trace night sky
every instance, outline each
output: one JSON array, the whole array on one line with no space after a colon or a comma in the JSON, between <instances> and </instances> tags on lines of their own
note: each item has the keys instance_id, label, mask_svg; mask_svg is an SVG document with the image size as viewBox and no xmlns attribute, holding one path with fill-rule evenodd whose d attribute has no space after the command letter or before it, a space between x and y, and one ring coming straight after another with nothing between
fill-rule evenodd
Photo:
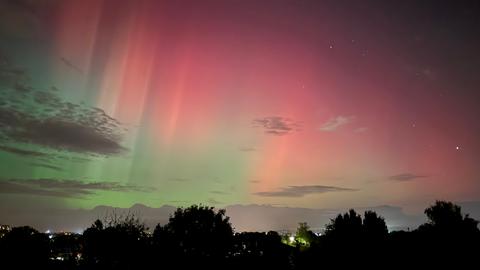
<instances>
[{"instance_id":1,"label":"night sky","mask_svg":"<svg viewBox=\"0 0 480 270\"><path fill-rule=\"evenodd\" d=\"M40 209L90 209L100 205L126 208L138 203L151 207L205 204L220 207L255 204L297 208L340 209L351 207L397 206L410 213L419 213L437 199L465 202L480 201L480 52L480 1L150 1L76 0L54 1L0 0L0 188L1 222L14 222L15 211L34 212Z\"/></svg>"}]
</instances>

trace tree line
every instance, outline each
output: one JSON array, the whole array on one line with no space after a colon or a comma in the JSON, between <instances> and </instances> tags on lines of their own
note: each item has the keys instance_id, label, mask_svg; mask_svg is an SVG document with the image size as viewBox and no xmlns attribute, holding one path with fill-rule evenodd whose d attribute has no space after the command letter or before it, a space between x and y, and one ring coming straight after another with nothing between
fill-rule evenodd
<instances>
[{"instance_id":1,"label":"tree line","mask_svg":"<svg viewBox=\"0 0 480 270\"><path fill-rule=\"evenodd\" d=\"M158 224L151 233L137 216L129 214L122 216L113 215L103 221L97 220L81 234L59 234L51 235L39 232L28 226L14 228L0 237L0 269L209 269L319 269L356 267L379 269L424 267L429 269L451 265L457 269L470 268L480 254L480 233L477 221L462 213L460 206L444 201L438 201L424 211L428 221L412 231L388 231L384 218L372 211L366 211L361 215L352 209L333 218L326 226L323 234L319 235L312 232L306 223L300 223L294 236L282 235L274 231L266 232L235 232L224 209L216 211L213 207L193 205L187 208L179 208L171 215L168 224Z\"/></svg>"}]
</instances>

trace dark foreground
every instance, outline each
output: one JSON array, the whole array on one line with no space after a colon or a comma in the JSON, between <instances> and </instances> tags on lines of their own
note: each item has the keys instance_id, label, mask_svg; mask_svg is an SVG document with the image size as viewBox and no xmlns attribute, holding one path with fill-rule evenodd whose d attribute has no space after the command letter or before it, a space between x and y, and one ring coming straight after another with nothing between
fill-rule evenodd
<instances>
[{"instance_id":1,"label":"dark foreground","mask_svg":"<svg viewBox=\"0 0 480 270\"><path fill-rule=\"evenodd\" d=\"M157 225L152 234L134 215L120 216L112 215L103 221L97 220L82 235L65 233L49 234L40 233L31 227L4 228L0 233L0 269L273 269L341 269L353 267L363 269L401 269L448 267L455 269L470 269L477 264L480 253L480 233L477 221L461 213L460 207L448 202L439 201L424 211L429 221L413 231L400 231L388 232L384 219L374 212L368 211L361 216L353 210L339 215L327 225L323 234L319 236L310 231L307 224L300 223L295 236L281 235L273 231L267 233L251 232L235 233L224 210L215 211L212 207L192 206L188 208L179 208L165 225Z\"/></svg>"}]
</instances>

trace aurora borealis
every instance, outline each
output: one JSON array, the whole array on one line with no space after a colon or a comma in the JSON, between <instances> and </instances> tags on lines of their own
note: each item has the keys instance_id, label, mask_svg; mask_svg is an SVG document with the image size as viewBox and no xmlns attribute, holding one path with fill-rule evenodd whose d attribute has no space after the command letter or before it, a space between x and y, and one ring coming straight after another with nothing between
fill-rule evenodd
<instances>
[{"instance_id":1,"label":"aurora borealis","mask_svg":"<svg viewBox=\"0 0 480 270\"><path fill-rule=\"evenodd\" d=\"M339 208L396 205L416 214L437 198L461 202L476 201L480 196L480 151L479 92L480 5L473 1L157 1L70 0L60 1L1 1L0 7L0 203L4 209L32 209L42 208L89 209L99 205L126 207L139 203L152 207L165 205L182 206L199 203L222 207L235 204L251 204L311 208Z\"/></svg>"}]
</instances>

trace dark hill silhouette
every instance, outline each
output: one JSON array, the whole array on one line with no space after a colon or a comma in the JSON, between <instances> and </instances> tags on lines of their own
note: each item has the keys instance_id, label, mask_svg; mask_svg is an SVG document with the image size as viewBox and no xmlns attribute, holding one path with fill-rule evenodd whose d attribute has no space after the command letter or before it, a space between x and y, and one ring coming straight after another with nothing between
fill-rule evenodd
<instances>
[{"instance_id":1,"label":"dark hill silhouette","mask_svg":"<svg viewBox=\"0 0 480 270\"><path fill-rule=\"evenodd\" d=\"M52 230L57 231L70 231L77 232L82 231L90 225L93 220L106 216L113 212L126 214L131 213L141 216L143 221L149 228L153 229L157 223L167 224L170 215L177 209L173 206L165 205L157 208L138 204L128 208L122 208L106 206L98 206L92 209L67 209L35 208L34 212L29 208L23 208L19 205L9 207L0 204L0 219L3 223L17 226L27 224L33 225L40 231ZM316 209L249 204L251 205L230 205L225 207L232 223L237 231L289 231L294 232L299 222L307 222L312 229L316 231L323 230L324 226L338 213L345 209ZM398 230L417 227L427 220L423 215L413 215L405 213L400 207L384 205L354 209L360 213L370 209L383 216L388 222L389 230ZM480 202L470 204L472 217L480 219Z\"/></svg>"}]
</instances>

